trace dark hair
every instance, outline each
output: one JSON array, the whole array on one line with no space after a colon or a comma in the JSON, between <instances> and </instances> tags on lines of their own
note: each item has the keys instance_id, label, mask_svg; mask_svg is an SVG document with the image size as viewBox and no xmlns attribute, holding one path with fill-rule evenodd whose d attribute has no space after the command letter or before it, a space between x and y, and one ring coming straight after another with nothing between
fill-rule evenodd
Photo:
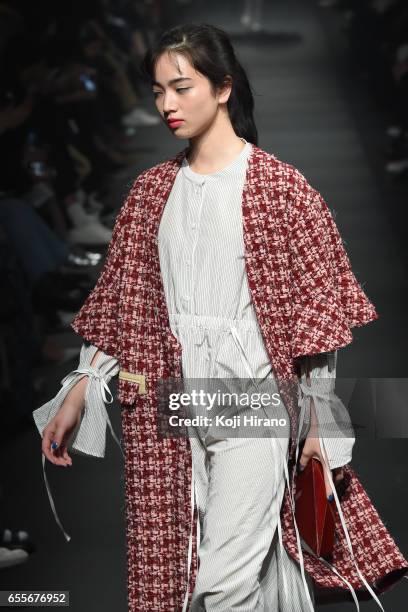
<instances>
[{"instance_id":1,"label":"dark hair","mask_svg":"<svg viewBox=\"0 0 408 612\"><path fill-rule=\"evenodd\" d=\"M227 104L230 119L236 135L256 145L258 141L257 129L253 118L254 102L252 90L245 71L237 59L231 42L226 32L219 28L210 24L185 24L172 28L161 34L159 38L147 51L140 66L142 75L153 83L155 66L159 57L165 52L172 52L179 53L187 57L195 69L209 79L214 95L217 88L223 86L229 74L232 79L232 88Z\"/></svg>"}]
</instances>

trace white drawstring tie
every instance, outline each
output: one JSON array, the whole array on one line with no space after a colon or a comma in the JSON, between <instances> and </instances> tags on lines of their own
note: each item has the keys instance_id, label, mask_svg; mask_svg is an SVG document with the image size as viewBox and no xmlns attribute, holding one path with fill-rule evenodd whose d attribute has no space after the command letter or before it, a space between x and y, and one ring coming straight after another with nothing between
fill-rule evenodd
<instances>
[{"instance_id":1,"label":"white drawstring tie","mask_svg":"<svg viewBox=\"0 0 408 612\"><path fill-rule=\"evenodd\" d=\"M323 438L319 435L318 439L324 460L323 466L329 481L334 496L342 527L346 539L347 545L358 575L365 586L382 611L384 612L384 608L375 593L362 574L356 562L349 534L333 480L330 469L326 450ZM317 402L327 402L331 398L330 390L322 388L316 391L313 386L310 387L302 380L299 385L302 392L302 398L300 398L302 414L304 410L303 401L304 397L311 397L317 407ZM314 554L314 556L322 562L328 567L347 585L350 590L358 611L360 610L358 600L354 589L350 583L326 560ZM296 533L298 538L298 531L294 511L293 493L290 489L290 495L292 508L292 512ZM299 435L298 437L296 451L296 457L295 464L297 464L299 449ZM324 386L323 379L319 379L320 387ZM303 566L303 555L302 558L301 556Z\"/></svg>"},{"instance_id":2,"label":"white drawstring tie","mask_svg":"<svg viewBox=\"0 0 408 612\"><path fill-rule=\"evenodd\" d=\"M187 569L187 586L183 604L182 612L186 612L188 600L191 568L192 553L193 531L194 505L194 498L197 507L196 536L197 563L196 568L198 572L198 554L200 543L200 521L198 505L198 498L194 470L193 457L192 456L191 467L192 472L191 495L191 526L189 539Z\"/></svg>"},{"instance_id":3,"label":"white drawstring tie","mask_svg":"<svg viewBox=\"0 0 408 612\"><path fill-rule=\"evenodd\" d=\"M85 411L90 412L87 416L91 419L98 419L99 410L102 410L102 416L110 430L112 436L119 447L123 456L124 456L123 450L119 440L112 426L105 404L109 404L113 403L114 399L105 378L106 374L100 372L89 366L74 370L61 380L62 387L56 397L54 403L52 400L45 423L48 424L52 410L57 406L59 397L67 393L66 388L77 378L78 374L88 375L90 379L88 385L92 383L92 379L99 382L101 394L104 403L100 406L95 406L93 402L87 406L85 393ZM45 467L46 459L42 452L42 464L43 476L51 508L56 522L68 543L72 537L66 532L57 513L49 482L46 473ZM33 412L34 418L39 419L44 415L40 414L45 406ZM95 456L104 456L103 451L95 451ZM113 369L113 373L119 368L116 364ZM73 443L72 448L76 448ZM38 415L34 415L37 411Z\"/></svg>"}]
</instances>

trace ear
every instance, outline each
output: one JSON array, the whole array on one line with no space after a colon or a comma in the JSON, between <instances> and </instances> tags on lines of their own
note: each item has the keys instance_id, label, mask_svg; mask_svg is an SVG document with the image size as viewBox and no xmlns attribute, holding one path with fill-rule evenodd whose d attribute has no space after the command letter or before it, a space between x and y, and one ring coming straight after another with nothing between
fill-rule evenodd
<instances>
[{"instance_id":1,"label":"ear","mask_svg":"<svg viewBox=\"0 0 408 612\"><path fill-rule=\"evenodd\" d=\"M224 82L224 84L220 87L218 92L219 100L220 103L227 103L228 100L231 94L232 87L233 83L232 78L230 75L226 75Z\"/></svg>"}]
</instances>

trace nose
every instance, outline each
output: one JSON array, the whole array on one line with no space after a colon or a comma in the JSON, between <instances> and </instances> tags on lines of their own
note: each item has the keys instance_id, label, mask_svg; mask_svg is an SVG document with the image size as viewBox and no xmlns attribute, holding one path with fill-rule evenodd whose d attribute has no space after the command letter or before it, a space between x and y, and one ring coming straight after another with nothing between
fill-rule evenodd
<instances>
[{"instance_id":1,"label":"nose","mask_svg":"<svg viewBox=\"0 0 408 612\"><path fill-rule=\"evenodd\" d=\"M163 97L163 111L166 115L176 111L177 107L177 106L174 95L170 90L169 92L165 93Z\"/></svg>"}]
</instances>

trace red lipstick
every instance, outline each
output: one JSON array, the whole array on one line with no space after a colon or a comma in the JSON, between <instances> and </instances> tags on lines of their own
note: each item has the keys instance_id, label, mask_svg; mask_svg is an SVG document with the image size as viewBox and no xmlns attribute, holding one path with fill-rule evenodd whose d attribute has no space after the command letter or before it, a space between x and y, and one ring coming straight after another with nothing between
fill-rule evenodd
<instances>
[{"instance_id":1,"label":"red lipstick","mask_svg":"<svg viewBox=\"0 0 408 612\"><path fill-rule=\"evenodd\" d=\"M170 119L172 120L168 120L167 122L170 128L174 129L175 128L176 128L183 123L183 120L182 120Z\"/></svg>"}]
</instances>

